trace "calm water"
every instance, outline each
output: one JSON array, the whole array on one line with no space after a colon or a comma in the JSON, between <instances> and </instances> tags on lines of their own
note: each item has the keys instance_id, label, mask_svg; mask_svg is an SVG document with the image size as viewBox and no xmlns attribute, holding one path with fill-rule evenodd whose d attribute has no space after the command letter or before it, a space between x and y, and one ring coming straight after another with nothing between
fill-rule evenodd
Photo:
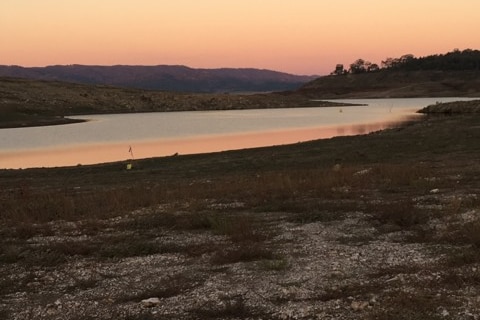
<instances>
[{"instance_id":1,"label":"calm water","mask_svg":"<svg viewBox=\"0 0 480 320\"><path fill-rule=\"evenodd\" d=\"M367 104L369 106L351 107L281 109L257 110L153 113L110 115L94 115L74 117L90 120L84 123L56 126L9 129L0 129L0 168L15 168L61 166L88 164L137 158L142 158L165 155L207 152L291 143L335 136L365 133L382 129L400 123L423 107L438 101L461 100L458 98L423 98L419 99L372 99L340 100L345 102Z\"/></svg>"}]
</instances>

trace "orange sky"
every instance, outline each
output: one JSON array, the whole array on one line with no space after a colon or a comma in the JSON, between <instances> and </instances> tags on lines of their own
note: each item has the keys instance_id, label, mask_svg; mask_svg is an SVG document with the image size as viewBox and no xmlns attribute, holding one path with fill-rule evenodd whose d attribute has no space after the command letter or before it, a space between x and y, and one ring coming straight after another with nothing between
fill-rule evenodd
<instances>
[{"instance_id":1,"label":"orange sky","mask_svg":"<svg viewBox=\"0 0 480 320\"><path fill-rule=\"evenodd\" d=\"M386 1L366 0L188 0L0 0L0 65L41 66L59 64L94 64L98 65L129 64L143 65L176 64L207 68L226 67L250 67L271 69L299 74L326 74L333 70L336 63L349 64L360 57L379 64L385 57L397 57L409 53L419 56L446 52L456 49L480 49L480 18L480 0L390 0Z\"/></svg>"}]
</instances>

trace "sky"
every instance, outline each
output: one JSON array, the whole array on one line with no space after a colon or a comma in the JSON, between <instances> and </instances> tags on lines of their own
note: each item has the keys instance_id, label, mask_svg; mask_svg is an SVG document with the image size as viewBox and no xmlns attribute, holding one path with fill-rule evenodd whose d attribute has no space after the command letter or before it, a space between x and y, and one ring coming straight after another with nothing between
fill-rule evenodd
<instances>
[{"instance_id":1,"label":"sky","mask_svg":"<svg viewBox=\"0 0 480 320\"><path fill-rule=\"evenodd\" d=\"M196 68L247 67L276 70L295 74L324 75L332 72L338 62L346 66L360 58L379 64L386 58L412 54L417 57L448 52L454 49L480 49L480 18L480 1L475 0L274 0L42 0L0 0L0 65L40 66L76 64L95 65L185 65Z\"/></svg>"}]
</instances>

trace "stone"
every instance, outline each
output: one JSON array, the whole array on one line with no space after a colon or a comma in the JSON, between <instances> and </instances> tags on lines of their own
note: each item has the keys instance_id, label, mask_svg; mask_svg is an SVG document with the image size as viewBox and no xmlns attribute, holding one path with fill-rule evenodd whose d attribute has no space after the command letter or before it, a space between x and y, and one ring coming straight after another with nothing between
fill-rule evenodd
<instances>
[{"instance_id":1,"label":"stone","mask_svg":"<svg viewBox=\"0 0 480 320\"><path fill-rule=\"evenodd\" d=\"M351 308L355 311L363 311L369 304L369 302L365 301L352 301L351 306Z\"/></svg>"},{"instance_id":2,"label":"stone","mask_svg":"<svg viewBox=\"0 0 480 320\"><path fill-rule=\"evenodd\" d=\"M141 303L143 307L150 308L158 305L161 304L161 303L160 299L156 297L152 297L152 298L142 300Z\"/></svg>"},{"instance_id":3,"label":"stone","mask_svg":"<svg viewBox=\"0 0 480 320\"><path fill-rule=\"evenodd\" d=\"M441 313L441 314L443 317L447 317L451 314L445 309L443 309Z\"/></svg>"}]
</instances>

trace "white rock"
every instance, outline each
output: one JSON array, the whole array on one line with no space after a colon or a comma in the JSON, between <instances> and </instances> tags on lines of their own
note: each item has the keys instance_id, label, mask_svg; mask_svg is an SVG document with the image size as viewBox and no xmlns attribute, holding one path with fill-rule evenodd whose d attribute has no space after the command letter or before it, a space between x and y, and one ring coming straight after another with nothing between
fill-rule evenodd
<instances>
[{"instance_id":1,"label":"white rock","mask_svg":"<svg viewBox=\"0 0 480 320\"><path fill-rule=\"evenodd\" d=\"M440 190L436 188L431 190L430 189L430 193L434 194L439 193Z\"/></svg>"},{"instance_id":2,"label":"white rock","mask_svg":"<svg viewBox=\"0 0 480 320\"><path fill-rule=\"evenodd\" d=\"M369 304L369 302L365 301L353 301L351 304L351 308L355 311L361 311L365 309Z\"/></svg>"},{"instance_id":3,"label":"white rock","mask_svg":"<svg viewBox=\"0 0 480 320\"><path fill-rule=\"evenodd\" d=\"M371 168L367 168L369 169L365 169L354 173L354 175L363 175L368 174L371 170Z\"/></svg>"},{"instance_id":4,"label":"white rock","mask_svg":"<svg viewBox=\"0 0 480 320\"><path fill-rule=\"evenodd\" d=\"M162 304L161 303L160 299L156 297L152 297L152 298L142 300L141 302L142 306L149 308L152 307L156 306L160 304Z\"/></svg>"}]
</instances>

